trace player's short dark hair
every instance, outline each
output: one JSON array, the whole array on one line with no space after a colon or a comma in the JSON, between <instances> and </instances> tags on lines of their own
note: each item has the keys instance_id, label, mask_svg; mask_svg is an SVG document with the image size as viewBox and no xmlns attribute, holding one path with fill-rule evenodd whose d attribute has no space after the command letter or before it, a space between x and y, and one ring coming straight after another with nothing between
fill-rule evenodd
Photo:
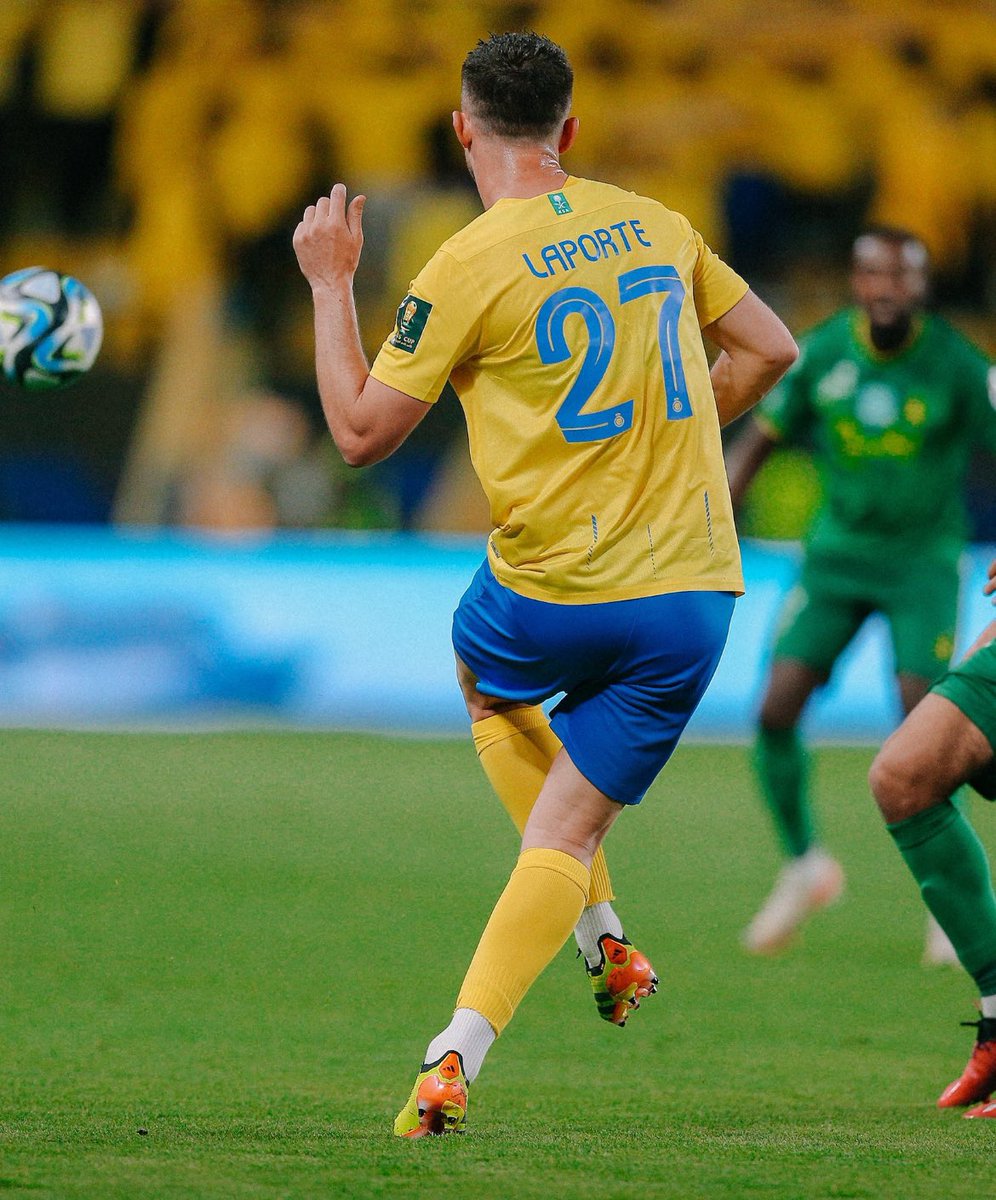
<instances>
[{"instance_id":1,"label":"player's short dark hair","mask_svg":"<svg viewBox=\"0 0 996 1200\"><path fill-rule=\"evenodd\" d=\"M491 133L510 138L530 138L543 137L555 131L569 113L573 86L573 72L564 50L549 39L533 32L511 32L491 35L486 41L480 41L465 59L462 70L462 82L473 113Z\"/></svg>"},{"instance_id":2,"label":"player's short dark hair","mask_svg":"<svg viewBox=\"0 0 996 1200\"><path fill-rule=\"evenodd\" d=\"M862 240L869 238L886 243L898 250L909 248L917 250L923 256L922 269L927 269L929 265L929 252L923 240L916 234L910 230L902 227L885 224L870 224L860 233L853 244L853 253L857 255Z\"/></svg>"}]
</instances>

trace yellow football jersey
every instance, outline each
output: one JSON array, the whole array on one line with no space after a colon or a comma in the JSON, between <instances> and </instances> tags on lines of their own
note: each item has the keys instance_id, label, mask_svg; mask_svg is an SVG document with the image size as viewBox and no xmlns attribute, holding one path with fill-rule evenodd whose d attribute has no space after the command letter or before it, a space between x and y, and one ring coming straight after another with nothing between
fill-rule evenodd
<instances>
[{"instance_id":1,"label":"yellow football jersey","mask_svg":"<svg viewBox=\"0 0 996 1200\"><path fill-rule=\"evenodd\" d=\"M489 563L500 582L526 597L568 603L618 600L681 590L743 590L739 553L722 453L719 423L700 329L728 312L746 294L747 284L706 247L685 218L654 201L603 183L570 177L561 191L526 199L504 198L444 244L420 273L399 308L396 326L371 368L374 378L416 399L434 402L449 379L466 413L472 460L490 503L494 529L489 539Z\"/></svg>"}]
</instances>

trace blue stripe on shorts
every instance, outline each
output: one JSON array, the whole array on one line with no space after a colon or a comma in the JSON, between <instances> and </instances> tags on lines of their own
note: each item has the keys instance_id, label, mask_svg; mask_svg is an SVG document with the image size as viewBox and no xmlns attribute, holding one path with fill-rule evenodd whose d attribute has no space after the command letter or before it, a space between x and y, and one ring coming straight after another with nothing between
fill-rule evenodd
<instances>
[{"instance_id":1,"label":"blue stripe on shorts","mask_svg":"<svg viewBox=\"0 0 996 1200\"><path fill-rule=\"evenodd\" d=\"M712 678L724 648L734 607L732 592L687 591L628 600L585 604L559 604L526 598L499 584L485 561L459 603L453 619L453 642L456 653L477 676L482 694L535 705L563 692L550 721L574 764L595 787L619 803L637 804L669 758Z\"/></svg>"}]
</instances>

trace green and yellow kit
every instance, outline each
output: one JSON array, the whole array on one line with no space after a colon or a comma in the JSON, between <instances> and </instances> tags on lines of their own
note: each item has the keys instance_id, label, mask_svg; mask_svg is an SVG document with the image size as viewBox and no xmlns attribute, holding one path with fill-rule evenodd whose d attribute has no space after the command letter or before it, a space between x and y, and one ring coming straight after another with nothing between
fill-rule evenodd
<instances>
[{"instance_id":1,"label":"green and yellow kit","mask_svg":"<svg viewBox=\"0 0 996 1200\"><path fill-rule=\"evenodd\" d=\"M959 560L967 530L964 488L971 457L981 446L996 454L996 412L992 369L983 354L938 315L920 315L904 345L891 355L877 352L869 339L867 317L858 309L838 312L802 339L800 360L754 414L762 426L777 441L810 443L823 480L823 505L807 537L805 559L798 586L786 603L775 656L796 658L826 673L870 612L881 611L890 621L898 671L933 679L946 665L954 648Z\"/></svg>"}]
</instances>

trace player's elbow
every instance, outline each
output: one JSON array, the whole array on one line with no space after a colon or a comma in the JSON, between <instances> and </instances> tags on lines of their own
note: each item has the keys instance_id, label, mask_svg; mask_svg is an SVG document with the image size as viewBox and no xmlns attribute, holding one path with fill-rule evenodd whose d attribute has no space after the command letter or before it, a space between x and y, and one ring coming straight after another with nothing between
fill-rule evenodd
<instances>
[{"instance_id":1,"label":"player's elbow","mask_svg":"<svg viewBox=\"0 0 996 1200\"><path fill-rule=\"evenodd\" d=\"M374 431L363 435L349 435L337 439L336 444L342 458L346 465L352 468L361 468L374 465L388 457L394 448L392 444L385 444L385 440Z\"/></svg>"},{"instance_id":2,"label":"player's elbow","mask_svg":"<svg viewBox=\"0 0 996 1200\"><path fill-rule=\"evenodd\" d=\"M758 360L758 378L763 392L770 390L785 374L797 360L799 352L795 340L783 325L781 329L768 338L759 349Z\"/></svg>"},{"instance_id":3,"label":"player's elbow","mask_svg":"<svg viewBox=\"0 0 996 1200\"><path fill-rule=\"evenodd\" d=\"M373 464L378 461L381 456L377 454L375 446L370 438L353 434L342 434L336 438L336 445L345 464L352 468L362 468Z\"/></svg>"},{"instance_id":4,"label":"player's elbow","mask_svg":"<svg viewBox=\"0 0 996 1200\"><path fill-rule=\"evenodd\" d=\"M798 361L800 353L799 346L791 334L786 331L786 342L784 348L784 362L786 371L790 368Z\"/></svg>"},{"instance_id":5,"label":"player's elbow","mask_svg":"<svg viewBox=\"0 0 996 1200\"><path fill-rule=\"evenodd\" d=\"M797 360L799 355L799 347L786 327L782 326L770 340L765 350L765 357L770 368L777 373L780 378Z\"/></svg>"}]
</instances>

